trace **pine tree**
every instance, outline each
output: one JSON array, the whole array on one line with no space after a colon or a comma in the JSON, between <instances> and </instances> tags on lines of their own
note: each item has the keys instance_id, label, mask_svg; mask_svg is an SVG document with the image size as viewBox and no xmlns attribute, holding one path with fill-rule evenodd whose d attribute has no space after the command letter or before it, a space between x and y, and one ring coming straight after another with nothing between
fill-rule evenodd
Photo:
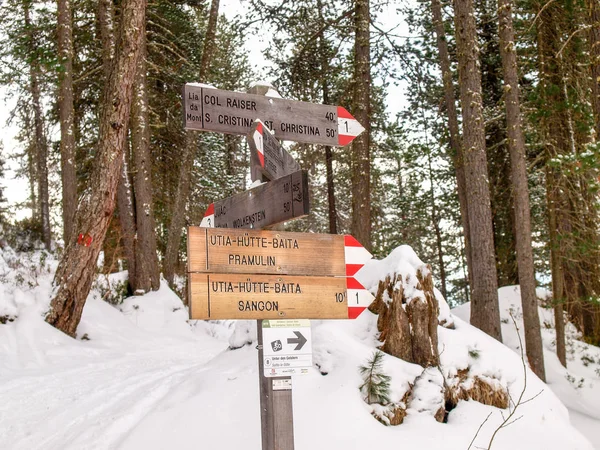
<instances>
[{"instance_id":1,"label":"pine tree","mask_svg":"<svg viewBox=\"0 0 600 450\"><path fill-rule=\"evenodd\" d=\"M360 374L363 379L363 384L358 388L364 397L365 401L369 404L376 404L387 405L390 401L390 385L391 377L383 373L383 367L384 352L377 350L367 362L367 364L359 367Z\"/></svg>"}]
</instances>

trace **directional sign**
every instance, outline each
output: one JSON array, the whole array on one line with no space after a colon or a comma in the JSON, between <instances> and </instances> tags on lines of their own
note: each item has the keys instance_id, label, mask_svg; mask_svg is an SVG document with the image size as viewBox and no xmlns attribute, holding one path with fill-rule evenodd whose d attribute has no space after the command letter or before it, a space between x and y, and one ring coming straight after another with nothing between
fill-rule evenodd
<instances>
[{"instance_id":1,"label":"directional sign","mask_svg":"<svg viewBox=\"0 0 600 450\"><path fill-rule=\"evenodd\" d=\"M312 366L312 350L310 320L262 320L263 344L263 357L264 377L276 377L307 373Z\"/></svg>"},{"instance_id":2,"label":"directional sign","mask_svg":"<svg viewBox=\"0 0 600 450\"><path fill-rule=\"evenodd\" d=\"M273 180L300 170L300 166L294 159L282 146L265 124L259 120L256 120L248 136L248 141L251 153L251 162L253 173L256 169L269 180ZM257 179L257 175L253 175L252 179Z\"/></svg>"},{"instance_id":3,"label":"directional sign","mask_svg":"<svg viewBox=\"0 0 600 450\"><path fill-rule=\"evenodd\" d=\"M188 273L216 273L239 274L255 274L318 276L320 280L329 277L343 277L340 286L346 283L346 289L341 288L347 298L348 313L343 317L356 318L369 306L375 297L353 277L372 256L353 236L239 229L188 227ZM246 310L243 314L235 313L236 317L217 317L221 319L247 318ZM203 311L205 315L209 315L207 298ZM261 318L274 317L283 317L283 315L262 315ZM313 280L309 277L300 277L299 280ZM303 317L314 318L326 318L312 315ZM336 309L335 314L338 319L340 311Z\"/></svg>"},{"instance_id":4,"label":"directional sign","mask_svg":"<svg viewBox=\"0 0 600 450\"><path fill-rule=\"evenodd\" d=\"M348 144L365 129L344 107L314 104L250 94L213 89L191 84L185 84L183 91L184 117L184 128L194 130L214 131L231 134L248 135L256 119L260 118L275 134L275 138L297 142L337 146L343 146Z\"/></svg>"},{"instance_id":5,"label":"directional sign","mask_svg":"<svg viewBox=\"0 0 600 450\"><path fill-rule=\"evenodd\" d=\"M346 264L346 249L345 244L347 237L340 235L238 229L188 227L188 272L241 273L295 275L345 276L348 271ZM363 263L372 258L365 249L366 255L362 258ZM354 265L349 266L354 270Z\"/></svg>"},{"instance_id":6,"label":"directional sign","mask_svg":"<svg viewBox=\"0 0 600 450\"><path fill-rule=\"evenodd\" d=\"M201 226L210 227L235 228L252 228L257 229L270 226L296 218L306 216L309 212L308 184L307 171L297 171L292 174L267 183L225 199L215 202L209 206L202 221Z\"/></svg>"},{"instance_id":7,"label":"directional sign","mask_svg":"<svg viewBox=\"0 0 600 450\"><path fill-rule=\"evenodd\" d=\"M189 314L191 320L252 319L297 319L301 318L316 319L331 319L356 318L375 298L353 277L280 276L275 275L196 273L188 273Z\"/></svg>"},{"instance_id":8,"label":"directional sign","mask_svg":"<svg viewBox=\"0 0 600 450\"><path fill-rule=\"evenodd\" d=\"M206 274L192 273L188 275L190 303L190 319L210 320L223 319L298 319L302 318L329 319L348 317L347 298L347 279L334 277L290 276L239 274Z\"/></svg>"}]
</instances>

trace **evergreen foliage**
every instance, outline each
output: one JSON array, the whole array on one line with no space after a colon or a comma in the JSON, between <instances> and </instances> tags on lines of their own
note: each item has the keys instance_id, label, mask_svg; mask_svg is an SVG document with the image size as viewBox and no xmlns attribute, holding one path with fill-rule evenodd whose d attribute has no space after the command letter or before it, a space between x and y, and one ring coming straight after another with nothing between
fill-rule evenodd
<instances>
[{"instance_id":1,"label":"evergreen foliage","mask_svg":"<svg viewBox=\"0 0 600 450\"><path fill-rule=\"evenodd\" d=\"M364 397L365 401L369 404L380 404L384 406L390 403L390 385L391 377L387 375L383 372L383 363L384 353L377 349L365 365L359 367L359 371L363 380L363 384L358 388Z\"/></svg>"}]
</instances>

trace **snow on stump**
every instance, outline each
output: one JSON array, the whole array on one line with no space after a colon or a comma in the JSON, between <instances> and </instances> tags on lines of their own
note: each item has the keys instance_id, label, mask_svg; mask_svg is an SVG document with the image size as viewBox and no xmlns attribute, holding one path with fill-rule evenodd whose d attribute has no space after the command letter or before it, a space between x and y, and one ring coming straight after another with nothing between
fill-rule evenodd
<instances>
[{"instance_id":1,"label":"snow on stump","mask_svg":"<svg viewBox=\"0 0 600 450\"><path fill-rule=\"evenodd\" d=\"M385 279L380 281L376 297L369 310L379 316L377 324L380 335L379 340L383 342L382 350L386 353L412 363L416 363L424 367L435 366L439 364L437 327L439 307L433 289L433 283L430 266L424 265L416 270L416 275L409 273L388 275Z\"/></svg>"}]
</instances>

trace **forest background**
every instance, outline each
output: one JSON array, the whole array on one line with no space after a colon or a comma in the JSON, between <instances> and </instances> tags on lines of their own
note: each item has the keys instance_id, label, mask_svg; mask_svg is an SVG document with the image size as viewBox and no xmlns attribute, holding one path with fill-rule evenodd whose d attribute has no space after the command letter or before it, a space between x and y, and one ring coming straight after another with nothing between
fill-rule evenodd
<instances>
[{"instance_id":1,"label":"forest background","mask_svg":"<svg viewBox=\"0 0 600 450\"><path fill-rule=\"evenodd\" d=\"M8 122L18 129L19 152L10 156L18 166L18 175L27 180L29 217L16 220L0 189L0 222L6 241L18 248L32 238L64 254L55 279L55 298L46 320L73 335L101 252L103 273L128 268L129 280L123 294L158 290L160 273L185 299L185 226L199 223L209 203L247 188L249 156L243 137L182 130L181 85L201 81L222 89L248 91L257 77L243 42L265 28L272 37L263 55L270 67L265 75L285 98L345 106L367 129L351 146L336 148L290 143L289 150L309 173L312 214L288 225L292 231L351 233L377 256L384 256L400 244L408 244L432 266L442 294L453 305L472 300L471 323L501 340L496 287L521 283L529 361L542 379L544 366L534 363L539 330L534 293L535 285L552 285L558 325L565 310L589 343L600 343L600 273L598 216L600 109L600 6L596 0L493 2L390 2L305 0L288 3L247 2L247 14L233 18L219 15L219 1L63 0L56 1L6 0L0 5L1 47L0 81L15 103ZM407 36L381 18L392 10L409 25ZM405 89L405 99L397 114L389 114L390 105L400 102L389 90L400 83ZM557 352L561 358L561 331L557 324ZM0 171L8 154L2 150Z\"/></svg>"}]
</instances>

